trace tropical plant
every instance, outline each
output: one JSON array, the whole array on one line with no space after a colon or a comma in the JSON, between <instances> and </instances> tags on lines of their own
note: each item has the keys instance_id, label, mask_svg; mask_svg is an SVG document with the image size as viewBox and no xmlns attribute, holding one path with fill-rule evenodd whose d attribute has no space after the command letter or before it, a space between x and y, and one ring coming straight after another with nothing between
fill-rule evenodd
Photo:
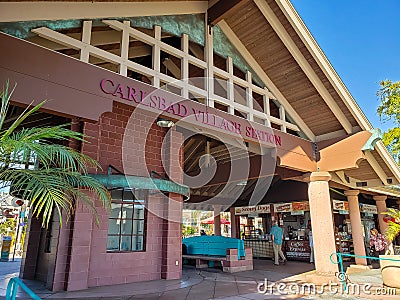
<instances>
[{"instance_id":1,"label":"tropical plant","mask_svg":"<svg viewBox=\"0 0 400 300\"><path fill-rule=\"evenodd\" d=\"M389 242L392 242L396 237L400 235L400 211L396 209L390 208L388 208L388 212L383 213L387 215L388 228L385 230L384 234L386 238Z\"/></svg>"},{"instance_id":2,"label":"tropical plant","mask_svg":"<svg viewBox=\"0 0 400 300\"><path fill-rule=\"evenodd\" d=\"M88 176L88 167L101 167L94 159L62 144L72 139L83 141L85 136L81 133L70 130L70 124L54 126L36 127L27 128L23 126L23 122L39 110L44 105L45 101L35 106L26 108L8 128L3 128L6 120L10 100L15 87L11 89L8 82L0 92L1 99L0 118L0 181L3 186L9 185L12 193L22 199L28 200L34 216L42 217L43 225L48 226L54 211L59 214L61 225L63 211L68 218L73 212L77 201L81 201L89 207L94 214L97 224L99 220L92 197L96 196L106 208L110 208L110 195L106 188L94 178Z\"/></svg>"},{"instance_id":3,"label":"tropical plant","mask_svg":"<svg viewBox=\"0 0 400 300\"><path fill-rule=\"evenodd\" d=\"M395 158L398 163L400 163L400 81L394 82L390 80L384 80L379 83L381 87L377 93L377 95L381 102L377 110L379 117L384 121L392 121L395 126L389 129L384 133L382 141Z\"/></svg>"}]
</instances>

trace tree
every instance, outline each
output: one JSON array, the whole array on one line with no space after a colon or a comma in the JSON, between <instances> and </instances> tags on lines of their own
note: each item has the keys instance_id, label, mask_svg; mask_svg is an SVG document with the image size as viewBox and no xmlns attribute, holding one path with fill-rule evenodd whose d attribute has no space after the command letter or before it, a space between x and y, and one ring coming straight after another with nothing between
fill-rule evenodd
<instances>
[{"instance_id":1,"label":"tree","mask_svg":"<svg viewBox=\"0 0 400 300\"><path fill-rule=\"evenodd\" d=\"M62 143L73 139L81 141L85 138L83 134L69 129L70 124L55 126L37 127L27 128L23 126L23 121L36 112L42 107L45 101L33 107L26 108L8 128L3 128L7 115L10 100L15 87L11 91L8 82L0 92L1 99L0 116L0 180L3 185L10 185L11 192L23 199L28 200L34 215L43 217L43 225L48 226L54 210L60 217L60 225L62 221L62 212L64 211L68 218L73 212L77 201L82 201L93 211L97 224L99 220L91 195L95 195L106 208L110 208L110 195L106 188L96 180L88 175L88 167L100 167L96 161L88 156L78 152Z\"/></svg>"},{"instance_id":2,"label":"tree","mask_svg":"<svg viewBox=\"0 0 400 300\"><path fill-rule=\"evenodd\" d=\"M382 141L387 147L394 157L397 162L400 163L400 96L400 81L394 82L390 80L385 80L380 82L381 87L377 93L377 95L381 102L377 110L379 117L384 121L394 121L395 126L384 133Z\"/></svg>"}]
</instances>

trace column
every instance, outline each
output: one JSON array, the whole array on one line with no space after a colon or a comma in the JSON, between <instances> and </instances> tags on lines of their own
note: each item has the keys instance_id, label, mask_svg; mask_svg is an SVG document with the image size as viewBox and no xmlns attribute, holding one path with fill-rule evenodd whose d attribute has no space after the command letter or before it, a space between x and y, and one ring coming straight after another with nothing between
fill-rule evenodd
<instances>
[{"instance_id":1,"label":"column","mask_svg":"<svg viewBox=\"0 0 400 300\"><path fill-rule=\"evenodd\" d=\"M168 198L163 198L164 204L163 236L162 243L161 278L169 280L172 279L180 279L182 275L182 268L181 264L182 258L182 220L183 196L170 192ZM181 167L183 164L183 152L181 148L184 140L181 132L177 131L175 126L170 128L163 141L163 163L164 169L171 181L182 184L183 180L183 172Z\"/></svg>"},{"instance_id":2,"label":"column","mask_svg":"<svg viewBox=\"0 0 400 300\"><path fill-rule=\"evenodd\" d=\"M173 193L169 193L169 198L163 198L164 204L163 236L162 241L162 245L161 278L169 280L172 279L180 279L182 275L182 268L181 264L182 258L182 225L180 221L182 219L183 197L180 195Z\"/></svg>"},{"instance_id":3,"label":"column","mask_svg":"<svg viewBox=\"0 0 400 300\"><path fill-rule=\"evenodd\" d=\"M214 205L214 235L217 236L221 236L221 207L218 205Z\"/></svg>"},{"instance_id":4,"label":"column","mask_svg":"<svg viewBox=\"0 0 400 300\"><path fill-rule=\"evenodd\" d=\"M328 172L314 172L307 175L305 179L309 182L308 192L312 227L314 246L315 267L318 274L323 275L334 276L338 271L338 264L333 264L330 260L330 255L336 251L333 224L331 199L330 198L328 181L332 178Z\"/></svg>"},{"instance_id":5,"label":"column","mask_svg":"<svg viewBox=\"0 0 400 300\"><path fill-rule=\"evenodd\" d=\"M94 216L91 210L79 202L76 206L72 227L71 247L68 276L67 285L67 291L74 291L88 288L88 282L92 241L92 233L94 222Z\"/></svg>"},{"instance_id":6,"label":"column","mask_svg":"<svg viewBox=\"0 0 400 300\"><path fill-rule=\"evenodd\" d=\"M384 222L384 214L381 214L387 211L386 202L387 196L381 195L377 195L379 196L373 196L373 198L376 202L377 209L378 215L379 229L380 233L384 233L388 226L388 223Z\"/></svg>"},{"instance_id":7,"label":"column","mask_svg":"<svg viewBox=\"0 0 400 300\"><path fill-rule=\"evenodd\" d=\"M238 238L237 222L236 221L235 209L236 208L232 207L230 209L231 228L231 237L234 238Z\"/></svg>"},{"instance_id":8,"label":"column","mask_svg":"<svg viewBox=\"0 0 400 300\"><path fill-rule=\"evenodd\" d=\"M359 206L358 198L359 190L346 190L344 192L347 197L349 205L349 210L351 226L354 251L355 255L365 256L366 254L364 241L363 230L360 213ZM367 265L367 261L366 258L355 258L356 265Z\"/></svg>"}]
</instances>

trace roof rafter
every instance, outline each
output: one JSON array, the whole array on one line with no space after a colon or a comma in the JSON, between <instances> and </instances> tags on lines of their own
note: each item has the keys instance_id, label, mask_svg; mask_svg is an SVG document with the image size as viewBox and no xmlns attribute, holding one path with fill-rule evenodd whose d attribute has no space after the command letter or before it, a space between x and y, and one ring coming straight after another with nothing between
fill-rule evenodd
<instances>
[{"instance_id":1,"label":"roof rafter","mask_svg":"<svg viewBox=\"0 0 400 300\"><path fill-rule=\"evenodd\" d=\"M226 22L223 19L218 25L224 33L228 38L234 47L238 50L249 65L260 78L266 85L273 94L278 98L281 105L283 105L286 111L298 126L310 140L315 141L315 135L293 108L288 101L275 85L265 72L250 53Z\"/></svg>"},{"instance_id":2,"label":"roof rafter","mask_svg":"<svg viewBox=\"0 0 400 300\"><path fill-rule=\"evenodd\" d=\"M313 69L283 26L279 21L277 17L269 6L266 1L258 0L254 0L255 3L270 24L293 57L307 76L310 81L316 89L330 109L342 126L347 133L352 133L352 127L353 127L345 115L324 85Z\"/></svg>"}]
</instances>

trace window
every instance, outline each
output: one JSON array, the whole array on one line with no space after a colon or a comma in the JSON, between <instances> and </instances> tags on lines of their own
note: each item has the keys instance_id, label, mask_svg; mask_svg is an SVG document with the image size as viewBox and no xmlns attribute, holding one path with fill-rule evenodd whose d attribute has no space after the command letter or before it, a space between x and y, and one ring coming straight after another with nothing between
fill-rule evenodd
<instances>
[{"instance_id":1,"label":"window","mask_svg":"<svg viewBox=\"0 0 400 300\"><path fill-rule=\"evenodd\" d=\"M112 199L111 210L109 218L108 232L107 251L110 252L122 252L145 251L145 243L146 209L147 191L138 189L116 189L111 192Z\"/></svg>"}]
</instances>

